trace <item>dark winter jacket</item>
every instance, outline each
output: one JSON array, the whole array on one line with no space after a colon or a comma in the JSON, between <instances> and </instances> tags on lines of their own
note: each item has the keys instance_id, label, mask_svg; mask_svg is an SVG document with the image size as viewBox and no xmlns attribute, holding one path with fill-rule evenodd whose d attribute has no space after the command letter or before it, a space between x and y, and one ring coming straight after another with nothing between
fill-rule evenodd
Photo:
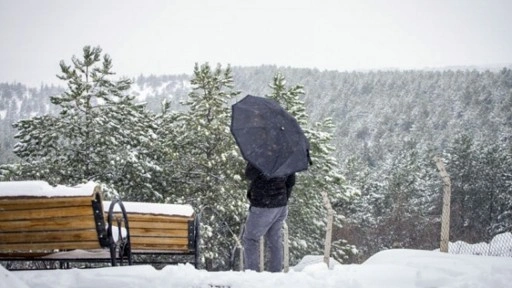
<instances>
[{"instance_id":1,"label":"dark winter jacket","mask_svg":"<svg viewBox=\"0 0 512 288\"><path fill-rule=\"evenodd\" d=\"M292 174L286 177L266 178L265 175L248 162L245 173L247 179L251 181L247 194L247 196L250 202L251 206L263 208L273 208L286 206L294 185L295 183L295 174Z\"/></svg>"}]
</instances>

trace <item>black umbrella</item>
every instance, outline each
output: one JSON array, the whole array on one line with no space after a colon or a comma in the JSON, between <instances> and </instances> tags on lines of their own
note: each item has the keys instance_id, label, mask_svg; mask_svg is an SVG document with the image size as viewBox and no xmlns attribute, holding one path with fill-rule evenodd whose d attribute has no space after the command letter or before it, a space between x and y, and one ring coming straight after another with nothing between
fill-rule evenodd
<instances>
[{"instance_id":1,"label":"black umbrella","mask_svg":"<svg viewBox=\"0 0 512 288\"><path fill-rule=\"evenodd\" d=\"M238 145L245 160L246 160L256 167L268 177L283 177L295 172L303 171L308 168L309 152L309 143L302 130L295 118L285 110L276 102L270 99L248 95L232 106L232 116L231 131Z\"/></svg>"}]
</instances>

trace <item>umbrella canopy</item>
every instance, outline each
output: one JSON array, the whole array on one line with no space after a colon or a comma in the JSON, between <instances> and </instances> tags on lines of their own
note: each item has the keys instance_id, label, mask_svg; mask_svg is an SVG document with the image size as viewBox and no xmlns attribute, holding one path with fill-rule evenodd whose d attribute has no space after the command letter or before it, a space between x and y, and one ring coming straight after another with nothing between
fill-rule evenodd
<instances>
[{"instance_id":1,"label":"umbrella canopy","mask_svg":"<svg viewBox=\"0 0 512 288\"><path fill-rule=\"evenodd\" d=\"M239 147L244 158L268 177L283 177L294 173L308 169L308 155L309 143L302 130L295 118L285 110L276 102L270 99L248 95L232 106L232 114L231 131Z\"/></svg>"}]
</instances>

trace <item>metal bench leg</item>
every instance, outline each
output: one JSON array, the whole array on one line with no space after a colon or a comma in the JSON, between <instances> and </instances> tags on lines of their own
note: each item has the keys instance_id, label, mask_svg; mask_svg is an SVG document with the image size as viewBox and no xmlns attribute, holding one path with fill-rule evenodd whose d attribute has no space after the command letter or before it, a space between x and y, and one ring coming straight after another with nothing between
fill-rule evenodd
<instances>
[{"instance_id":1,"label":"metal bench leg","mask_svg":"<svg viewBox=\"0 0 512 288\"><path fill-rule=\"evenodd\" d=\"M117 258L116 251L119 246L119 250L120 264L122 265L124 256L126 256L128 261L128 265L132 265L132 258L130 240L130 234L127 214L124 206L119 198L112 199L109 209L108 218L108 234L112 266L117 266ZM114 218L114 208L116 204L120 207L122 215L122 219L117 219L118 231L118 242L116 242L113 236L112 227L113 227L112 223ZM124 238L122 232L123 223L126 234Z\"/></svg>"}]
</instances>

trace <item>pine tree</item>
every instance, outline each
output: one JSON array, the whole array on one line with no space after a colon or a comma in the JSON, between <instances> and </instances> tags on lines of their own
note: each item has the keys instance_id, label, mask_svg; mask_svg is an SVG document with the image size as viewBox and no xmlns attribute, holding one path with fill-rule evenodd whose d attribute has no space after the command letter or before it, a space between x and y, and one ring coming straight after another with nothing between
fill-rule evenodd
<instances>
[{"instance_id":1,"label":"pine tree","mask_svg":"<svg viewBox=\"0 0 512 288\"><path fill-rule=\"evenodd\" d=\"M16 136L19 141L15 146L14 152L23 160L20 172L23 178L43 179L53 184L74 184L92 180L105 184L124 194L141 193L152 193L151 189L147 189L149 170L153 169L149 152L150 142L154 140L152 117L142 105L138 105L133 102L133 96L127 95L131 84L130 79L112 80L112 61L108 54L103 55L100 47L84 46L83 51L83 58L72 57L72 65L67 65L64 61L60 62L61 73L58 78L67 82L67 90L60 95L51 97L51 103L59 107L60 112L57 116L45 115L19 121L13 125L20 131Z\"/></svg>"},{"instance_id":2,"label":"pine tree","mask_svg":"<svg viewBox=\"0 0 512 288\"><path fill-rule=\"evenodd\" d=\"M434 249L438 246L439 234L440 200L442 195L440 179L433 166L431 153L421 149L415 141L408 141L403 144L401 148L394 153L387 156L385 162L380 166L379 171L369 171L370 176L356 184L361 189L362 197L349 206L350 221L354 227L355 233L362 244L358 247L361 252L360 259L364 260L380 250L395 247L425 249ZM360 163L358 169L363 169ZM351 167L350 174L354 172Z\"/></svg>"},{"instance_id":3,"label":"pine tree","mask_svg":"<svg viewBox=\"0 0 512 288\"><path fill-rule=\"evenodd\" d=\"M506 152L501 143L482 144L478 150L482 152L478 154L478 175L475 176L479 178L478 185L478 190L481 192L475 196L474 202L478 204L478 209L473 209L477 216L478 226L487 228L482 234L486 241L490 241L496 234L505 232L511 227L511 217L512 191L511 182L512 176L510 162L510 154Z\"/></svg>"},{"instance_id":4,"label":"pine tree","mask_svg":"<svg viewBox=\"0 0 512 288\"><path fill-rule=\"evenodd\" d=\"M498 233L506 232L511 226L511 220L510 209L512 201L510 169L510 153L502 143L497 143L491 140L476 143L471 136L463 134L456 138L449 150L450 156L449 167L453 175L452 204L456 217L452 217L452 239L460 239L468 242L489 241Z\"/></svg>"},{"instance_id":5,"label":"pine tree","mask_svg":"<svg viewBox=\"0 0 512 288\"><path fill-rule=\"evenodd\" d=\"M242 224L245 220L244 216L246 211L245 184L241 177L245 167L229 128L231 119L231 112L227 103L240 92L233 90L233 80L230 67L224 69L219 65L214 69L207 63L200 66L196 64L191 82L192 88L188 100L181 104L187 106L189 111L168 115L167 119L175 130L167 135L175 139L166 138L165 142L172 146L172 151L168 150L167 156L174 166L174 186L169 195L168 201L191 204L198 209L202 209L203 213L201 218L203 247L202 253L208 269L228 269L231 249L236 245L235 240Z\"/></svg>"},{"instance_id":6,"label":"pine tree","mask_svg":"<svg viewBox=\"0 0 512 288\"><path fill-rule=\"evenodd\" d=\"M478 206L473 206L473 204L479 205L472 200L476 194L481 192L477 190L477 160L475 156L475 144L472 136L465 134L459 134L454 140L447 154L448 158L447 170L449 171L452 185L451 220L450 239L455 239L465 241L469 243L473 243L478 240L480 227L475 226L473 215L476 211L472 209L478 209Z\"/></svg>"}]
</instances>

